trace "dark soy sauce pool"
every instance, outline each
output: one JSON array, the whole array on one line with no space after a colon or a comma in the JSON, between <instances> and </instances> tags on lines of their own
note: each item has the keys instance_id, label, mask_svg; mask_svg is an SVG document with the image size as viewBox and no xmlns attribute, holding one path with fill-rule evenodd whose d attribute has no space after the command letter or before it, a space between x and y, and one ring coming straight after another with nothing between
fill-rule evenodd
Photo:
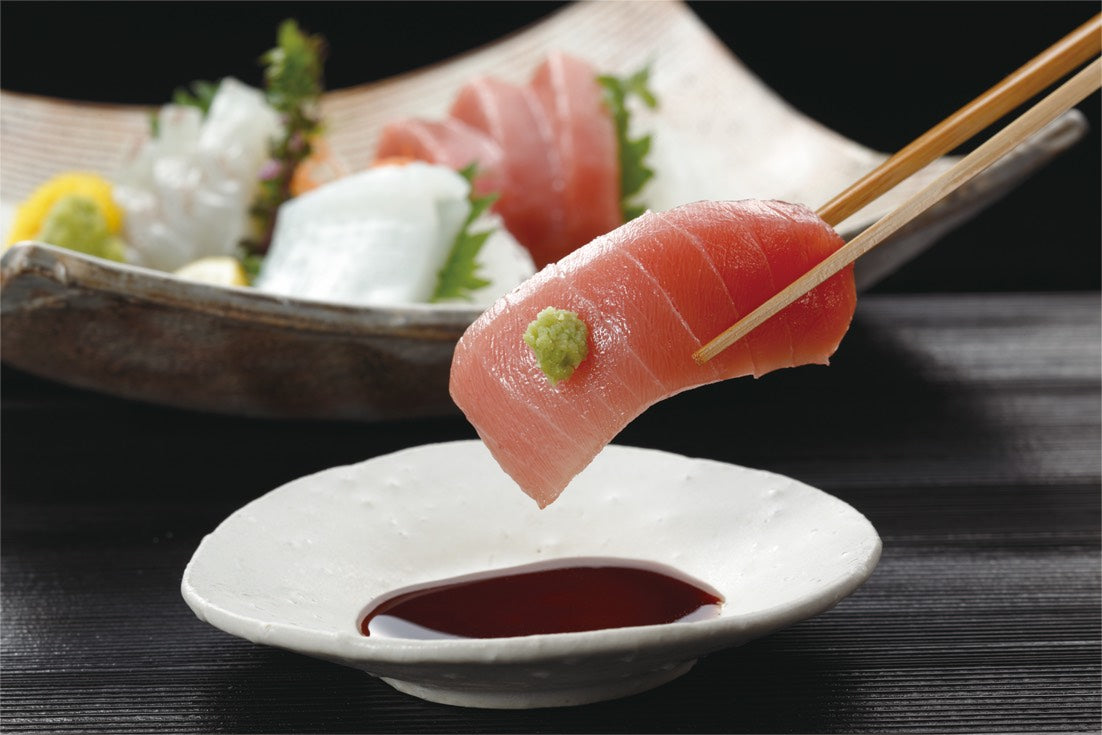
<instances>
[{"instance_id":1,"label":"dark soy sauce pool","mask_svg":"<svg viewBox=\"0 0 1102 735\"><path fill-rule=\"evenodd\" d=\"M617 560L565 560L554 567L516 568L491 575L442 581L396 594L370 609L359 626L365 636L412 639L467 638L495 638L585 631L706 619L717 616L723 599L684 575L652 565L632 564Z\"/></svg>"}]
</instances>

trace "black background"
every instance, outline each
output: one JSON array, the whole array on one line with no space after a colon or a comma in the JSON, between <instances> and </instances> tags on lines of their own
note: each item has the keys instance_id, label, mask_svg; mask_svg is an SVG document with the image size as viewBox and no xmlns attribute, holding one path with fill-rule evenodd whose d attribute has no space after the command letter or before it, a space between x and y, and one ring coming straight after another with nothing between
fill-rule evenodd
<instances>
[{"instance_id":1,"label":"black background","mask_svg":"<svg viewBox=\"0 0 1102 735\"><path fill-rule=\"evenodd\" d=\"M81 100L150 104L165 103L175 88L196 80L230 75L259 86L258 56L272 45L278 21L290 16L330 41L327 86L335 89L373 81L439 61L491 41L552 13L559 3L327 3L258 2L240 3L29 3L8 1L2 4L0 82L4 89ZM798 109L854 140L878 150L895 151L1097 12L1097 3L693 3L694 10L744 62ZM1061 290L1100 287L1099 95L1080 105L1093 128L1087 138L1005 199L880 286L881 291Z\"/></svg>"}]
</instances>

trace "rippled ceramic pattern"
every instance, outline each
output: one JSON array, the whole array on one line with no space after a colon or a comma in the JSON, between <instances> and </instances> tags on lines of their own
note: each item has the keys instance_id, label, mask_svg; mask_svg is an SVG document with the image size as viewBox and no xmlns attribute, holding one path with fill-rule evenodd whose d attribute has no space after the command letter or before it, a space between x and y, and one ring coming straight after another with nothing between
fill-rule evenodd
<instances>
[{"instance_id":1,"label":"rippled ceramic pattern","mask_svg":"<svg viewBox=\"0 0 1102 735\"><path fill-rule=\"evenodd\" d=\"M305 477L271 492L234 513L203 541L184 573L182 595L200 618L233 635L363 669L404 691L435 701L479 707L524 707L568 705L617 697L650 688L682 674L703 654L739 644L828 609L852 592L870 575L880 556L880 538L865 517L834 497L786 477L707 460L614 445L607 447L554 504L542 511L501 471L480 441L466 441L418 447ZM647 561L671 566L717 589L727 602L714 620L591 632L486 640L406 641L363 637L356 624L373 599L410 585L560 558L597 556Z\"/></svg>"},{"instance_id":2,"label":"rippled ceramic pattern","mask_svg":"<svg viewBox=\"0 0 1102 735\"><path fill-rule=\"evenodd\" d=\"M445 413L454 410L446 392L453 343L478 310L459 307L418 314L409 309L359 308L293 299L274 300L256 292L212 288L36 245L24 245L6 252L0 272L0 331L5 362L48 378L121 396L194 409L257 416L372 420ZM322 100L334 153L354 168L370 162L381 126L407 116L442 117L461 84L476 74L491 73L520 82L550 50L561 49L579 54L606 71L627 72L653 60L653 85L663 104L654 120L657 180L648 197L656 209L695 199L776 198L819 206L884 158L795 111L745 68L686 6L672 2L598 2L573 4L531 28L446 63L377 83L328 93ZM78 168L112 175L140 144L148 129L148 109L74 103L0 92L0 211L10 219L13 204L54 173ZM1085 135L1085 119L1073 110L856 263L859 288L875 283ZM853 235L952 164L942 159L838 227L843 236Z\"/></svg>"}]
</instances>

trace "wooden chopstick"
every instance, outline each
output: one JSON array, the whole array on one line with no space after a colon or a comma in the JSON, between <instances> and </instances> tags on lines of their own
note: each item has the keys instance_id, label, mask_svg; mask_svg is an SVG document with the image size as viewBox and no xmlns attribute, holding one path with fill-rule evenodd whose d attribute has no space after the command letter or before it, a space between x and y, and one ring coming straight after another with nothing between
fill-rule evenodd
<instances>
[{"instance_id":1,"label":"wooden chopstick","mask_svg":"<svg viewBox=\"0 0 1102 735\"><path fill-rule=\"evenodd\" d=\"M993 123L1083 64L1102 53L1102 14L1098 14L899 151L818 209L819 217L834 227L896 185L937 158L948 153Z\"/></svg>"},{"instance_id":2,"label":"wooden chopstick","mask_svg":"<svg viewBox=\"0 0 1102 735\"><path fill-rule=\"evenodd\" d=\"M695 352L692 358L701 365L874 247L914 218L1013 149L1026 138L1042 128L1102 86L1102 58L1090 64L897 208L847 243L794 282Z\"/></svg>"}]
</instances>

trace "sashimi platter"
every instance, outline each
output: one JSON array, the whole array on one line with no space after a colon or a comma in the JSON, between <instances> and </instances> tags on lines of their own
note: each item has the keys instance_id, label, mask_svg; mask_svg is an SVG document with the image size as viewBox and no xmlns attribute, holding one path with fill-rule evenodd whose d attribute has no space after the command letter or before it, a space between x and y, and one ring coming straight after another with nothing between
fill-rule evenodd
<instances>
[{"instance_id":1,"label":"sashimi platter","mask_svg":"<svg viewBox=\"0 0 1102 735\"><path fill-rule=\"evenodd\" d=\"M290 20L279 27L260 90L230 78L196 85L159 110L101 109L93 152L81 149L82 107L5 93L2 108L4 136L26 134L45 119L74 132L47 156L26 145L5 162L2 194L10 243L2 261L3 358L19 368L74 385L184 408L266 417L383 420L461 413L479 438L413 447L294 480L239 509L203 540L184 573L181 593L199 618L233 635L359 668L416 697L455 705L496 708L569 706L630 695L681 677L701 656L754 639L834 607L872 575L882 549L877 531L857 510L813 487L770 472L611 443L647 407L696 386L828 361L845 339L860 292L1083 136L1085 123L1071 108L1089 80L1058 92L962 160L933 152L927 166L841 213L831 199L889 159L834 134L789 107L743 67L686 7L677 3L584 3L568 7L521 33L431 69L360 88L322 91L324 40Z\"/></svg>"},{"instance_id":2,"label":"sashimi platter","mask_svg":"<svg viewBox=\"0 0 1102 735\"><path fill-rule=\"evenodd\" d=\"M817 208L886 158L833 132L791 107L742 65L687 6L677 3L583 3L567 7L523 31L442 64L366 86L321 91L316 82L323 59L311 58L311 29L290 28L265 62L266 90L231 80L187 88L163 109L79 104L6 92L0 94L4 160L0 175L0 221L5 237L0 308L5 363L54 380L123 397L184 408L259 417L373 420L455 414L447 384L455 343L480 312L535 271L646 209L659 212L703 200L778 200ZM875 282L1079 140L1086 132L1085 120L1073 110L978 176L855 264L858 291ZM943 157L839 224L836 231L847 240L948 168L953 160ZM289 53L305 58L306 80L288 79L278 61ZM304 91L284 96L279 87L302 81Z\"/></svg>"}]
</instances>

